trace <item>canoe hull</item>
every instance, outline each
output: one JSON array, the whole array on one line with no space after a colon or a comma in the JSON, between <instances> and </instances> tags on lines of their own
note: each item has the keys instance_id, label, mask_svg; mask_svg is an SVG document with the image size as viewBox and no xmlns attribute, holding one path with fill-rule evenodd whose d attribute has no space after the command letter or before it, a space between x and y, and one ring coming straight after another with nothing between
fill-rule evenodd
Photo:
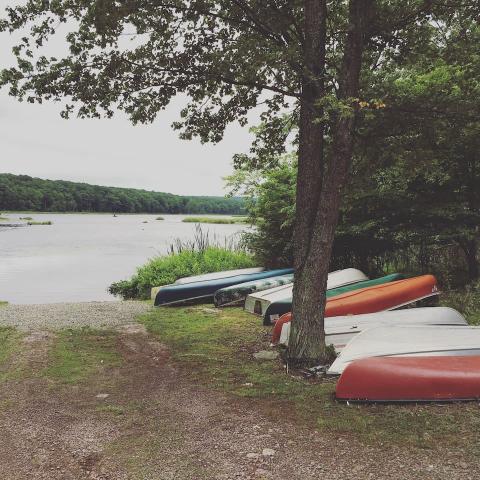
<instances>
[{"instance_id":1,"label":"canoe hull","mask_svg":"<svg viewBox=\"0 0 480 480\"><path fill-rule=\"evenodd\" d=\"M214 297L214 303L216 307L232 306L244 303L247 296L255 292L260 292L269 289L291 284L293 281L293 274L283 275L245 283L223 288L215 292Z\"/></svg>"},{"instance_id":2,"label":"canoe hull","mask_svg":"<svg viewBox=\"0 0 480 480\"><path fill-rule=\"evenodd\" d=\"M394 309L430 296L439 294L435 277L431 275L425 275L423 276L389 283L373 287L358 290L327 299L325 313L325 317L366 314L379 312ZM272 343L278 343L284 323L291 322L292 316L290 312L283 315L276 323L272 335Z\"/></svg>"},{"instance_id":3,"label":"canoe hull","mask_svg":"<svg viewBox=\"0 0 480 480\"><path fill-rule=\"evenodd\" d=\"M478 400L480 396L480 355L468 356L380 357L363 359L351 363L342 374L336 388L336 398L345 401L378 402L458 401L467 400Z\"/></svg>"},{"instance_id":4,"label":"canoe hull","mask_svg":"<svg viewBox=\"0 0 480 480\"><path fill-rule=\"evenodd\" d=\"M463 326L431 325L418 326L396 324L391 326L383 326L365 330L352 339L340 353L330 367L327 373L333 375L341 375L350 363L367 358L380 357L436 357L469 356L480 355L480 327Z\"/></svg>"},{"instance_id":5,"label":"canoe hull","mask_svg":"<svg viewBox=\"0 0 480 480\"><path fill-rule=\"evenodd\" d=\"M191 301L212 299L215 292L222 288L239 284L268 278L281 275L285 275L293 273L293 269L280 269L268 271L227 277L224 278L193 282L185 284L169 285L161 288L158 292L155 298L155 306L169 305L173 305Z\"/></svg>"},{"instance_id":6,"label":"canoe hull","mask_svg":"<svg viewBox=\"0 0 480 480\"><path fill-rule=\"evenodd\" d=\"M252 294L247 297L245 304L245 310L257 314L264 316L267 308L273 302L286 299L291 299L293 290L293 282L292 284L263 291L263 292ZM363 281L368 280L365 274L359 270L351 268L335 271L329 273L328 278L327 289L331 289L353 284Z\"/></svg>"},{"instance_id":7,"label":"canoe hull","mask_svg":"<svg viewBox=\"0 0 480 480\"><path fill-rule=\"evenodd\" d=\"M407 309L360 315L337 317L329 317L325 319L325 340L327 345L333 345L337 353L341 352L344 347L355 337L366 329L389 325L455 325L464 326L468 325L466 319L458 312L452 308L444 307L423 307L425 308ZM283 324L279 344L281 345L288 345L291 322Z\"/></svg>"},{"instance_id":8,"label":"canoe hull","mask_svg":"<svg viewBox=\"0 0 480 480\"><path fill-rule=\"evenodd\" d=\"M259 273L264 272L266 268L262 267L252 267L254 268L249 268L209 273L181 278L174 282L175 285L182 285L190 283L208 281L213 280L217 280L229 277Z\"/></svg>"},{"instance_id":9,"label":"canoe hull","mask_svg":"<svg viewBox=\"0 0 480 480\"><path fill-rule=\"evenodd\" d=\"M363 281L327 290L326 295L327 299L347 293L365 288L372 287L400 280L405 277L401 274L396 273L375 279ZM291 312L292 308L292 296L281 300L270 303L267 308L264 315L264 325L270 325L281 317L285 313Z\"/></svg>"}]
</instances>

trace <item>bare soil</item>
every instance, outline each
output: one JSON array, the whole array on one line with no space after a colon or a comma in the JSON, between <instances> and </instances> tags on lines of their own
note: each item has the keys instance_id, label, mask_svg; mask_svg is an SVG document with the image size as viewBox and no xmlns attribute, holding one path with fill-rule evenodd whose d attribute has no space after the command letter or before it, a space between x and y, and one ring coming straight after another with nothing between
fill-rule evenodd
<instances>
[{"instance_id":1,"label":"bare soil","mask_svg":"<svg viewBox=\"0 0 480 480\"><path fill-rule=\"evenodd\" d=\"M279 411L273 415L264 415L256 403L216 392L196 385L193 376L181 373L170 359L168 349L150 337L140 324L120 326L116 348L125 359L119 367L107 368L78 385L56 385L40 373L48 362L48 348L55 334L39 331L31 332L24 340L27 348L13 360L21 369L28 365L32 372L28 377L10 378L0 383L0 478L6 480L54 479L71 480L121 480L280 479L297 480L320 479L478 479L480 474L478 459L467 452L364 445L351 436L320 432L299 426L289 420L288 412Z\"/></svg>"}]
</instances>

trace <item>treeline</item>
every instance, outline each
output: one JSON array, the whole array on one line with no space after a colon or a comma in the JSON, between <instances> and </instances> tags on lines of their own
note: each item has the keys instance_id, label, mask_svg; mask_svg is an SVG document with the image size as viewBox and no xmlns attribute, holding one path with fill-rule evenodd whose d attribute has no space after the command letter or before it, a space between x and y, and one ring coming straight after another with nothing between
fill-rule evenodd
<instances>
[{"instance_id":1,"label":"treeline","mask_svg":"<svg viewBox=\"0 0 480 480\"><path fill-rule=\"evenodd\" d=\"M23 210L57 212L107 212L130 213L211 214L228 214L232 215L241 214L245 212L243 199L238 197L227 198L223 197L191 196L180 196L166 193L127 188L108 187L58 180L45 180L24 175L0 174L0 210Z\"/></svg>"}]
</instances>

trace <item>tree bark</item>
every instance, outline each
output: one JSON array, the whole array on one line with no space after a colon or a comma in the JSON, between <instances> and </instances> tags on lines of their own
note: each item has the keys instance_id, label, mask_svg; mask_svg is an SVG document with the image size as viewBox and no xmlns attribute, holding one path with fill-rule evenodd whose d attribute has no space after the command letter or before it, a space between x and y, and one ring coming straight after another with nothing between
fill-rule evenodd
<instances>
[{"instance_id":1,"label":"tree bark","mask_svg":"<svg viewBox=\"0 0 480 480\"><path fill-rule=\"evenodd\" d=\"M294 256L295 278L293 298L293 312L300 320L295 323L295 330L291 337L289 352L290 361L297 363L312 363L324 356L325 346L323 329L317 327L320 320L321 305L323 296L319 286L317 269L311 269L310 260L312 256L311 247L312 229L314 225L322 186L324 162L324 125L322 121L323 111L318 102L325 96L325 81L324 76L325 66L326 30L327 4L325 0L306 0L304 9L305 67L302 82L302 91L300 107L298 167L296 194L296 216L294 234Z\"/></svg>"},{"instance_id":2,"label":"tree bark","mask_svg":"<svg viewBox=\"0 0 480 480\"><path fill-rule=\"evenodd\" d=\"M288 362L294 366L315 365L325 360L324 312L326 301L325 294L335 231L338 221L342 190L346 182L351 161L353 148L355 120L358 103L359 80L366 29L372 0L351 0L349 7L349 27L344 51L339 93L339 99L352 106L352 115L339 116L336 120L332 153L325 161L323 138L322 112L318 108L319 101L325 93L324 88L323 69L321 70L320 87L312 92L309 83L303 85L300 121L300 137L295 236L295 280L293 294L293 319L288 351ZM316 1L305 1L305 34L307 47L316 48L316 59L325 63L325 42L326 38L325 23L327 12L326 3L320 0ZM312 100L312 93L317 96Z\"/></svg>"}]
</instances>

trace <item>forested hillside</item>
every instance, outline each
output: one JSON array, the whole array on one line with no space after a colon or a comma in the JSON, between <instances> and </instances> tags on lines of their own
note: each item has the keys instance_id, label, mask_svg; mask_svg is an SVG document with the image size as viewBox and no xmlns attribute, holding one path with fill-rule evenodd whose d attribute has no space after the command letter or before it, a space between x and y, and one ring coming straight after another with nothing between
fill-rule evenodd
<instances>
[{"instance_id":1,"label":"forested hillside","mask_svg":"<svg viewBox=\"0 0 480 480\"><path fill-rule=\"evenodd\" d=\"M24 175L0 174L0 210L21 210L71 212L108 212L131 213L199 213L240 214L244 212L244 199L238 198L187 196L181 196L165 193L127 188L108 187L65 181L45 180Z\"/></svg>"}]
</instances>

